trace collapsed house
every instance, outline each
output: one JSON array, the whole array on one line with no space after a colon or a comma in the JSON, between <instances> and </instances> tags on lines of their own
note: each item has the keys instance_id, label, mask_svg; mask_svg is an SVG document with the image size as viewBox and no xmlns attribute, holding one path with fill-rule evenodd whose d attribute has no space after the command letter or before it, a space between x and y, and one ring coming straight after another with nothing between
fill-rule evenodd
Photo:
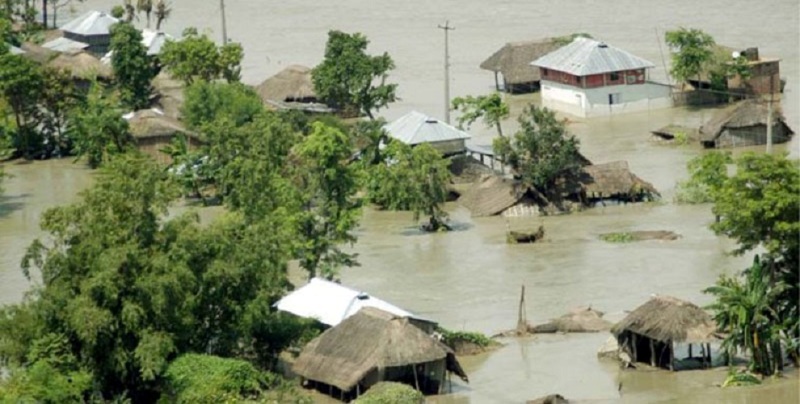
<instances>
[{"instance_id":1,"label":"collapsed house","mask_svg":"<svg viewBox=\"0 0 800 404\"><path fill-rule=\"evenodd\" d=\"M699 139L705 148L718 148L763 145L767 143L768 125L770 112L767 101L751 100L740 101L719 111L706 123L699 129ZM788 142L794 133L787 125L778 105L773 105L772 118L772 142L775 144Z\"/></svg>"},{"instance_id":2,"label":"collapsed house","mask_svg":"<svg viewBox=\"0 0 800 404\"><path fill-rule=\"evenodd\" d=\"M629 315L612 327L611 332L616 339L620 350L627 355L632 363L639 362L675 371L680 363L699 361L702 367L710 367L712 363L710 343L719 341L716 324L708 313L692 303L668 296L656 295L647 302L628 314ZM678 344L688 344L688 358L676 358L676 348ZM692 348L696 344L702 348L699 358L694 357Z\"/></svg>"},{"instance_id":3,"label":"collapsed house","mask_svg":"<svg viewBox=\"0 0 800 404\"><path fill-rule=\"evenodd\" d=\"M394 381L408 384L426 394L439 394L444 392L448 373L454 373L465 381L469 379L449 347L411 323L408 317L402 317L374 307L364 307L335 326L327 330L306 345L293 365L293 371L305 380L306 385L344 400L356 398L376 383L383 381Z\"/></svg>"}]
</instances>

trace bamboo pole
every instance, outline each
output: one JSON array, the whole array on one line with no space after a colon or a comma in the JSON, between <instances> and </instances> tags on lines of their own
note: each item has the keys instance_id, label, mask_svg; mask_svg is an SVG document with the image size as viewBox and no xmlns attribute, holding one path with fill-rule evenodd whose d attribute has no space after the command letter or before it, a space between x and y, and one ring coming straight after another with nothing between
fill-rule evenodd
<instances>
[{"instance_id":1,"label":"bamboo pole","mask_svg":"<svg viewBox=\"0 0 800 404\"><path fill-rule=\"evenodd\" d=\"M416 389L418 391L420 391L418 377L416 369L416 365L412 364L412 368L414 376Z\"/></svg>"}]
</instances>

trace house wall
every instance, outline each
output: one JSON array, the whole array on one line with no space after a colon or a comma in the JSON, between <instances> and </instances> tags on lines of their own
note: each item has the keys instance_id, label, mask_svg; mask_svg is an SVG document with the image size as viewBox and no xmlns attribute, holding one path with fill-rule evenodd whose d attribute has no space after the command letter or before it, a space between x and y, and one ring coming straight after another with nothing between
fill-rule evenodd
<instances>
[{"instance_id":1,"label":"house wall","mask_svg":"<svg viewBox=\"0 0 800 404\"><path fill-rule=\"evenodd\" d=\"M463 139L457 139L455 140L439 142L435 142L429 143L444 156L463 153L466 151L465 140Z\"/></svg>"},{"instance_id":2,"label":"house wall","mask_svg":"<svg viewBox=\"0 0 800 404\"><path fill-rule=\"evenodd\" d=\"M548 81L542 81L542 100L545 107L581 117L606 116L621 113L643 111L654 109L667 108L672 106L671 88L667 85L649 82L639 85L621 85L582 89L560 83ZM609 95L614 95L610 99Z\"/></svg>"},{"instance_id":3,"label":"house wall","mask_svg":"<svg viewBox=\"0 0 800 404\"><path fill-rule=\"evenodd\" d=\"M741 77L738 76L728 79L728 87L734 89L743 89L746 93L760 95L768 95L772 93L776 94L780 92L781 85L780 80L779 60L765 61L750 64L751 77L749 79L742 81Z\"/></svg>"}]
</instances>

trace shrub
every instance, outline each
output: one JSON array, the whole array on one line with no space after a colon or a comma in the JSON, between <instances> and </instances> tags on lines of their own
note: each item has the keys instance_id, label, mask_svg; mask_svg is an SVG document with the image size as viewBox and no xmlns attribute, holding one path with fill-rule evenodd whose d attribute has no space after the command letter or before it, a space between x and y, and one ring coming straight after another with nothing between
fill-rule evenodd
<instances>
[{"instance_id":1,"label":"shrub","mask_svg":"<svg viewBox=\"0 0 800 404\"><path fill-rule=\"evenodd\" d=\"M257 396L267 384L271 375L261 372L248 362L236 359L230 359L207 355L193 354L187 354L178 358L169 365L165 374L166 382L166 394L164 398L170 398L169 402L182 403L214 403L236 401L243 396Z\"/></svg>"},{"instance_id":2,"label":"shrub","mask_svg":"<svg viewBox=\"0 0 800 404\"><path fill-rule=\"evenodd\" d=\"M405 384L393 382L380 382L371 387L368 391L354 402L357 404L420 404L424 402L424 395L420 392Z\"/></svg>"},{"instance_id":3,"label":"shrub","mask_svg":"<svg viewBox=\"0 0 800 404\"><path fill-rule=\"evenodd\" d=\"M472 343L481 347L487 347L491 345L493 341L490 338L483 334L478 332L456 331L452 331L439 327L435 330L443 336L443 341L447 346L453 347L457 341L464 341Z\"/></svg>"},{"instance_id":4,"label":"shrub","mask_svg":"<svg viewBox=\"0 0 800 404\"><path fill-rule=\"evenodd\" d=\"M631 233L625 232L618 232L616 233L611 233L603 234L599 237L604 241L612 243L626 243L634 241L634 237Z\"/></svg>"}]
</instances>

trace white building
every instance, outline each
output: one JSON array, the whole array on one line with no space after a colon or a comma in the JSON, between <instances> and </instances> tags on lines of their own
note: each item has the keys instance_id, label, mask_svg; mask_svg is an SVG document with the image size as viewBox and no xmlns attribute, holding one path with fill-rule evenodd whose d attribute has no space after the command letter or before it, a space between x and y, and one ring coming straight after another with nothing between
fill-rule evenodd
<instances>
[{"instance_id":1,"label":"white building","mask_svg":"<svg viewBox=\"0 0 800 404\"><path fill-rule=\"evenodd\" d=\"M620 49L592 39L579 37L569 44L535 60L530 64L540 69L542 102L545 107L581 117L589 117L662 108L672 107L671 87L666 84L656 83L649 80L649 69L655 66L652 63Z\"/></svg>"},{"instance_id":2,"label":"white building","mask_svg":"<svg viewBox=\"0 0 800 404\"><path fill-rule=\"evenodd\" d=\"M440 152L444 156L466 153L465 141L471 137L469 134L441 121L416 111L412 111L407 114L388 124L384 128L391 137L404 143L413 146L423 143L428 143Z\"/></svg>"}]
</instances>

